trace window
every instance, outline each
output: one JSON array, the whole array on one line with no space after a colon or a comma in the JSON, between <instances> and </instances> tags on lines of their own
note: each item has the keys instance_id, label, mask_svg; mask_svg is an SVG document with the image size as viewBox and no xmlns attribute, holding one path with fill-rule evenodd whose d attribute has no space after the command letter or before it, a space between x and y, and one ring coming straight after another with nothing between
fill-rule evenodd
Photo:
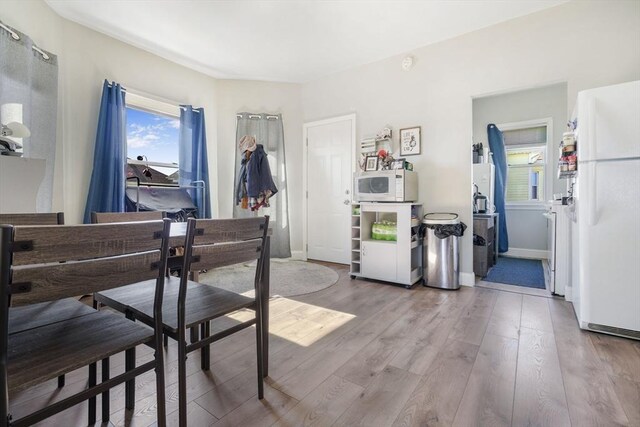
<instances>
[{"instance_id":1,"label":"window","mask_svg":"<svg viewBox=\"0 0 640 427\"><path fill-rule=\"evenodd\" d=\"M508 172L507 176L506 197L507 203L516 202L540 202L544 201L544 188L546 153L546 146L530 146L532 147L512 148L507 148L507 162Z\"/></svg>"},{"instance_id":2,"label":"window","mask_svg":"<svg viewBox=\"0 0 640 427\"><path fill-rule=\"evenodd\" d=\"M551 132L551 119L546 120L522 123L516 123L509 125L498 125L502 129L507 157L507 167L506 202L511 205L537 203L545 202L546 173L547 165L547 148L548 136Z\"/></svg>"},{"instance_id":3,"label":"window","mask_svg":"<svg viewBox=\"0 0 640 427\"><path fill-rule=\"evenodd\" d=\"M178 185L179 129L179 107L128 93L126 114L127 118L127 163L126 174L127 178L138 177L143 184L167 186Z\"/></svg>"}]
</instances>

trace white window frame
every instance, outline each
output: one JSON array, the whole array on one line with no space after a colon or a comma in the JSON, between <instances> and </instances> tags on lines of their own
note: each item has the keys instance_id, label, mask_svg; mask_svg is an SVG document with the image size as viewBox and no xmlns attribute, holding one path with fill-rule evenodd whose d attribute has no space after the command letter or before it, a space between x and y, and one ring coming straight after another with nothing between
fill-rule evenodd
<instances>
[{"instance_id":1,"label":"white window frame","mask_svg":"<svg viewBox=\"0 0 640 427\"><path fill-rule=\"evenodd\" d=\"M545 126L547 131L546 134L546 141L542 144L533 144L505 146L505 150L509 149L545 147L545 154L544 171L545 175L544 190L544 198L548 199L553 191L553 168L552 170L553 161L549 157L552 152L553 142L553 119L550 117L525 121L506 123L495 125L503 132ZM506 202L506 186L505 188L505 207L508 209L529 209L531 208L544 209L547 202L546 200L535 201L511 202ZM508 172L509 166L506 167Z\"/></svg>"},{"instance_id":2,"label":"white window frame","mask_svg":"<svg viewBox=\"0 0 640 427\"><path fill-rule=\"evenodd\" d=\"M138 92L132 92L128 89L125 99L126 107L135 109L180 120L180 108L179 104L149 96L149 95ZM127 164L147 166L152 166L179 169L179 164L150 161L140 161L136 159L127 159ZM176 187L180 185L176 184L140 183L141 185L169 187Z\"/></svg>"}]
</instances>

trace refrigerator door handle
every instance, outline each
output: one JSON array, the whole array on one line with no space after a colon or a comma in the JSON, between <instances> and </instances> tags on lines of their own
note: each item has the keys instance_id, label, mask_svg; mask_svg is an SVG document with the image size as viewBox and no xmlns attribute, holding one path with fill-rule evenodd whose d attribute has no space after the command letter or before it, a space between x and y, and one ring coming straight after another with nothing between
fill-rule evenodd
<instances>
[{"instance_id":1,"label":"refrigerator door handle","mask_svg":"<svg viewBox=\"0 0 640 427\"><path fill-rule=\"evenodd\" d=\"M597 162L593 162L586 165L588 172L588 181L587 185L589 189L588 206L588 218L587 220L589 225L592 226L596 225L598 221L597 214L597 166L598 166Z\"/></svg>"},{"instance_id":2,"label":"refrigerator door handle","mask_svg":"<svg viewBox=\"0 0 640 427\"><path fill-rule=\"evenodd\" d=\"M588 170L587 185L589 189L587 222L591 227L598 222L597 215L597 181L596 177L597 171L597 162L591 162L586 165ZM595 98L592 98L588 100L587 113L588 125L587 142L589 149L589 158L592 159L597 158L596 148L596 139L595 135L596 131L596 125L597 115L595 111L597 107Z\"/></svg>"},{"instance_id":3,"label":"refrigerator door handle","mask_svg":"<svg viewBox=\"0 0 640 427\"><path fill-rule=\"evenodd\" d=\"M596 103L596 99L592 98L588 101L587 113L588 127L588 133L587 135L589 151L588 156L589 159L597 159L598 157L597 149L596 144L596 124L597 117L596 110L597 106Z\"/></svg>"}]
</instances>

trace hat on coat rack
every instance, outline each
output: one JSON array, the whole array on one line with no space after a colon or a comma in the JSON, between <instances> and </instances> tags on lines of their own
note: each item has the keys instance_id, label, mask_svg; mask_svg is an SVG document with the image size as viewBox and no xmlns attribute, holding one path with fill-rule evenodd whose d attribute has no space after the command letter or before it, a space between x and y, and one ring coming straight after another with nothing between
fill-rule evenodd
<instances>
[{"instance_id":1,"label":"hat on coat rack","mask_svg":"<svg viewBox=\"0 0 640 427\"><path fill-rule=\"evenodd\" d=\"M256 150L257 144L256 146L256 141L254 137L249 135L244 135L239 142L239 148L241 152L249 151L252 152Z\"/></svg>"}]
</instances>

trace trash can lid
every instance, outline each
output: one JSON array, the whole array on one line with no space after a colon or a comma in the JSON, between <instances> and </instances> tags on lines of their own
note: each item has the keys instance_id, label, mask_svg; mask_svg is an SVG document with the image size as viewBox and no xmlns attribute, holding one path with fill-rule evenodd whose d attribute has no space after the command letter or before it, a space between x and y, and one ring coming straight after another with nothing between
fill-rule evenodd
<instances>
[{"instance_id":1,"label":"trash can lid","mask_svg":"<svg viewBox=\"0 0 640 427\"><path fill-rule=\"evenodd\" d=\"M426 213L423 218L423 223L428 225L445 224L458 224L460 221L458 215L454 213Z\"/></svg>"}]
</instances>

